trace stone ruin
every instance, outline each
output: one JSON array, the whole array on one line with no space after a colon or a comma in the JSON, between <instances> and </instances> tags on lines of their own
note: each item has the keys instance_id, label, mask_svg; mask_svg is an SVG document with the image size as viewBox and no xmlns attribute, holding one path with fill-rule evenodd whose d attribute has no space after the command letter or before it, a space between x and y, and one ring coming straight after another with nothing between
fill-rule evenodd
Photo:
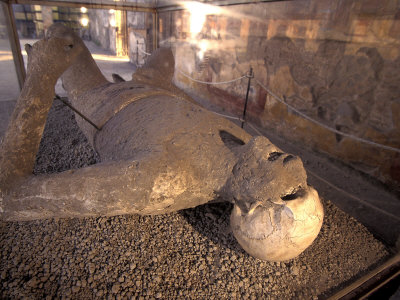
<instances>
[{"instance_id":1,"label":"stone ruin","mask_svg":"<svg viewBox=\"0 0 400 300\"><path fill-rule=\"evenodd\" d=\"M19 221L58 217L108 216L126 214L156 215L193 207L213 201L230 201L234 206L231 216L232 231L238 242L249 254L262 260L283 261L296 257L310 245L319 233L323 220L323 208L317 193L306 181L306 173L300 158L284 153L263 136L252 137L235 124L203 108L172 83L175 64L171 50L161 48L154 52L143 67L134 73L131 81L108 82L102 74L81 39L70 30L60 25L53 25L48 31L45 38L31 46L27 44L28 62L27 78L0 149L0 218L5 221ZM95 123L99 131L77 115L77 123L101 158L101 163L75 170L60 173L34 176L32 171L48 113L54 98L54 86L60 76L73 106Z\"/></svg>"}]
</instances>

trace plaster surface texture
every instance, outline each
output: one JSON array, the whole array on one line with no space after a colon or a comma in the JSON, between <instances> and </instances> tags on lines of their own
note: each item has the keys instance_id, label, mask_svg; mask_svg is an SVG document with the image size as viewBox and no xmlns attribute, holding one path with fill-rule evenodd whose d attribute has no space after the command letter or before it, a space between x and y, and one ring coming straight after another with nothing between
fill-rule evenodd
<instances>
[{"instance_id":1,"label":"plaster surface texture","mask_svg":"<svg viewBox=\"0 0 400 300\"><path fill-rule=\"evenodd\" d=\"M217 199L232 202L235 208L232 220L236 237L245 250L259 259L279 261L294 258L312 243L322 226L323 209L316 191L307 185L304 167L299 158L283 152L264 137L252 137L234 124L204 109L172 84L175 64L171 50L160 48L150 57L145 66L137 71L130 82L109 83L101 73L81 39L70 30L60 25L53 25L48 31L46 38L26 48L28 55L28 76L14 112L1 149L1 211L3 220L28 220L53 217L81 217L97 215L142 214L161 214L197 206ZM78 123L100 157L101 163L84 168L51 175L32 176L33 166L48 112L51 106L56 82L61 73L63 84L74 106L96 123L102 129L96 132L87 124L78 119ZM61 63L56 56L61 52L66 56ZM277 250L287 247L292 249L282 253ZM270 245L273 250L266 251Z\"/></svg>"}]
</instances>

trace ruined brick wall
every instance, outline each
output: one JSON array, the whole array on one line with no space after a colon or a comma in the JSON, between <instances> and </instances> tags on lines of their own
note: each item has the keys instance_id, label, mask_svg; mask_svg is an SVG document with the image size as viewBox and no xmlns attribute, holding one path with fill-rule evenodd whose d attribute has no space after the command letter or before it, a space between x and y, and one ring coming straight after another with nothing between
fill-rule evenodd
<instances>
[{"instance_id":1,"label":"ruined brick wall","mask_svg":"<svg viewBox=\"0 0 400 300\"><path fill-rule=\"evenodd\" d=\"M115 39L115 34L110 24L110 14L108 10L101 10L89 10L89 17L90 21L89 24L90 36L91 40L106 50L112 50L116 47L112 44L112 40Z\"/></svg>"},{"instance_id":2,"label":"ruined brick wall","mask_svg":"<svg viewBox=\"0 0 400 300\"><path fill-rule=\"evenodd\" d=\"M153 19L151 13L133 12L127 12L127 18L128 36L129 34L128 43L128 53L130 60L130 62L138 66L142 66L144 64L147 57L146 53L151 53L153 50Z\"/></svg>"},{"instance_id":3,"label":"ruined brick wall","mask_svg":"<svg viewBox=\"0 0 400 300\"><path fill-rule=\"evenodd\" d=\"M159 34L160 44L172 47L176 56L177 68L197 79L208 81L223 81L239 77L253 67L256 79L297 109L320 122L337 130L400 149L400 6L396 0L369 0L365 1L345 0L338 1L320 0L307 0L232 6L207 17L199 34L191 32L189 11L181 11L160 13L160 23L164 26ZM400 187L400 154L371 146L340 136L304 119L270 96L253 81L250 96L249 117L259 124L318 151L324 152L349 164L360 170L394 186ZM246 79L231 85L207 86L194 83L177 73L174 80L182 87L194 89L197 93L239 115L242 109L247 85Z\"/></svg>"}]
</instances>

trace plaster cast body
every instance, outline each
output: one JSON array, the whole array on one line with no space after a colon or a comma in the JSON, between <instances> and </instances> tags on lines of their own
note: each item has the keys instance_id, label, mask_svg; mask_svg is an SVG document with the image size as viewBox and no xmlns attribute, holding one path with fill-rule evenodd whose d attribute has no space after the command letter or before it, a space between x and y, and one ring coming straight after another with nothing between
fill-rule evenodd
<instances>
[{"instance_id":1,"label":"plaster cast body","mask_svg":"<svg viewBox=\"0 0 400 300\"><path fill-rule=\"evenodd\" d=\"M172 84L175 61L169 49L158 49L142 69L137 70L130 82L109 83L101 73L80 38L64 27L57 25L50 28L46 39L27 49L29 58L27 79L1 148L1 192L0 215L3 220L28 220L41 218L128 214L160 214L197 206L219 198L234 204L231 220L234 235L245 250L255 257L267 260L285 260L295 257L311 244L319 232L323 217L323 209L317 194L306 182L306 174L300 158L285 154L264 137L252 137L236 125L204 109ZM32 176L32 168L48 112L53 99L55 82L62 73L63 84L73 105L91 119L101 130L97 130L77 116L77 122L102 159L101 163L81 169L50 175ZM61 55L66 55L66 59L60 62Z\"/></svg>"}]
</instances>

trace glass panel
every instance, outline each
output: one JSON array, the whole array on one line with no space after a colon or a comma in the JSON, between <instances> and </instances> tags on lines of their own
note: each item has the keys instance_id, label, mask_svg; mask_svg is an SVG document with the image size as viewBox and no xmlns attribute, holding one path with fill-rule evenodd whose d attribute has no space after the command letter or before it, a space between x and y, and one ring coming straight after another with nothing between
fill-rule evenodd
<instances>
[{"instance_id":1,"label":"glass panel","mask_svg":"<svg viewBox=\"0 0 400 300\"><path fill-rule=\"evenodd\" d=\"M113 5L136 6L147 7L152 8L157 6L157 0L121 0L123 1L117 0L91 0L90 3L92 5ZM54 2L67 2L71 3L71 2L79 4L80 3L84 4L89 2L86 0L76 0L72 1L68 0L54 0Z\"/></svg>"},{"instance_id":2,"label":"glass panel","mask_svg":"<svg viewBox=\"0 0 400 300\"><path fill-rule=\"evenodd\" d=\"M138 66L144 65L145 61L149 54L151 54L154 48L153 45L153 21L152 14L148 13L132 12L127 12L128 44L128 54L131 62Z\"/></svg>"},{"instance_id":3,"label":"glass panel","mask_svg":"<svg viewBox=\"0 0 400 300\"><path fill-rule=\"evenodd\" d=\"M110 9L92 9L84 7L66 7L30 5L13 5L15 15L16 23L22 50L27 43L32 44L44 36L45 30L54 23L62 23L71 28L81 37L92 54L101 71L105 75L108 80L112 81L112 74L116 73L126 80L130 80L133 73L137 67L143 65L148 54L152 52L153 46L153 18L152 13L125 11ZM61 96L66 96L59 79L56 89L56 93ZM26 64L26 51L22 52Z\"/></svg>"},{"instance_id":4,"label":"glass panel","mask_svg":"<svg viewBox=\"0 0 400 300\"><path fill-rule=\"evenodd\" d=\"M0 4L0 139L1 139L6 129L8 122L10 116L14 107L19 94L19 85L16 73L10 44L8 34L6 23L6 18L4 14L3 8Z\"/></svg>"}]
</instances>

